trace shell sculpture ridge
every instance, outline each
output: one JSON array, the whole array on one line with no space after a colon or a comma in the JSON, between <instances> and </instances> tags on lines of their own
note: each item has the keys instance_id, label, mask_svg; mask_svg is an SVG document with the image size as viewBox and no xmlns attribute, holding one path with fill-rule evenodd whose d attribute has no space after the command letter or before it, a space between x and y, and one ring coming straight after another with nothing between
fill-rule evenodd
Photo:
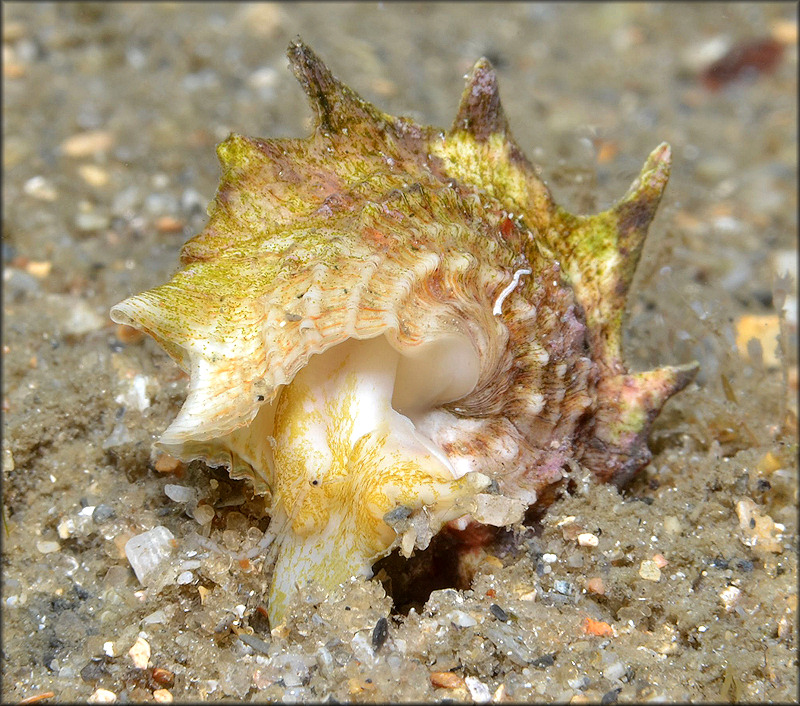
<instances>
[{"instance_id":1,"label":"shell sculpture ridge","mask_svg":"<svg viewBox=\"0 0 800 706\"><path fill-rule=\"evenodd\" d=\"M484 58L473 66L453 126L445 131L381 112L337 80L309 47L296 40L289 47L290 65L317 114L314 133L306 139L256 139L233 134L217 147L223 173L205 230L182 246L181 267L168 283L127 299L111 309L111 318L150 334L191 377L184 407L156 444L178 458L227 466L232 477L249 479L268 504L276 556L268 607L273 626L282 620L296 586L312 580L331 587L353 575L371 575L371 565L397 547L407 557L451 521L511 525L576 461L602 480L623 484L650 460L646 435L666 400L693 380L696 363L631 374L622 359L621 330L626 298L647 230L669 177L670 147L663 143L653 151L628 193L611 209L593 216L573 215L560 208L512 138L500 102L495 72Z\"/></svg>"}]
</instances>

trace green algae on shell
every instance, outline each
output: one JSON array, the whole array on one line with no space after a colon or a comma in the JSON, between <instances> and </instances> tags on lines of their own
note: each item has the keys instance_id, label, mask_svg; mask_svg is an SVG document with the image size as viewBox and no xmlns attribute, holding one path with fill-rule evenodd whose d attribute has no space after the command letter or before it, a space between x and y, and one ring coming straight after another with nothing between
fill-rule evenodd
<instances>
[{"instance_id":1,"label":"green algae on shell","mask_svg":"<svg viewBox=\"0 0 800 706\"><path fill-rule=\"evenodd\" d=\"M575 461L589 468L602 480L624 483L650 460L646 434L665 401L694 378L696 363L631 374L622 359L621 336L626 297L647 231L668 179L671 151L665 143L654 149L628 193L611 209L593 216L572 215L558 206L513 139L501 106L495 72L485 58L477 62L467 81L455 121L448 132L383 113L338 81L308 47L298 41L289 46L289 62L317 114L313 135L304 139L261 139L232 135L217 147L223 175L204 231L183 245L180 270L166 283L112 307L111 318L149 333L191 377L187 400L156 446L180 458L228 466L232 477L249 479L268 504L277 553L269 609L273 624L280 621L296 584L312 579L330 587L354 574L370 575L372 564L398 546L405 555L426 546L445 523L461 518L501 525L512 524Z\"/></svg>"}]
</instances>

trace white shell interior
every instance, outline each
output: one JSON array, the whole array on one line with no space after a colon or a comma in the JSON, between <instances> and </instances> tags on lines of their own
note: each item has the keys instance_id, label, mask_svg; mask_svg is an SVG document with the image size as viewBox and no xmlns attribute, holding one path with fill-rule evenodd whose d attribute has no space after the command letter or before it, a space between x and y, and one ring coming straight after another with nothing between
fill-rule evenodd
<instances>
[{"instance_id":1,"label":"white shell interior","mask_svg":"<svg viewBox=\"0 0 800 706\"><path fill-rule=\"evenodd\" d=\"M460 477L465 472L454 469L439 448L431 442L425 430L431 411L444 404L458 400L469 394L477 385L480 369L478 353L468 337L451 335L411 348L399 349L384 335L371 339L350 339L319 354L313 356L298 375L316 379L322 384L333 367L340 364L345 355L352 356L376 357L392 364L383 368L382 374L389 377L381 381L375 380L375 395L391 395L391 406L398 414L408 418L415 427L415 436L450 469L454 477ZM269 469L271 474L274 465L272 443L275 412L285 385L270 403L263 405L255 418L246 428L235 431L227 438L227 445L253 467L256 473L261 469ZM370 407L377 403L367 395L363 399L364 410L359 428L367 429ZM362 374L369 374L367 365Z\"/></svg>"}]
</instances>

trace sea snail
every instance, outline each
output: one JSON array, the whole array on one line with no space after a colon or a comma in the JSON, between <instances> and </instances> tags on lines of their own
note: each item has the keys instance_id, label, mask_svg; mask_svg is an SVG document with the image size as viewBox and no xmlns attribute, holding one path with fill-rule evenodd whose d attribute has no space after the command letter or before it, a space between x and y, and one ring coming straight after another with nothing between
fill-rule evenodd
<instances>
[{"instance_id":1,"label":"sea snail","mask_svg":"<svg viewBox=\"0 0 800 706\"><path fill-rule=\"evenodd\" d=\"M487 60L479 60L469 75L454 124L447 132L383 113L342 84L307 46L296 40L289 46L289 61L317 116L312 136L304 139L261 139L232 134L217 147L223 175L204 230L182 246L181 267L169 282L114 305L110 317L150 334L190 376L188 395L178 415L156 445L178 458L227 466L233 478L248 478L268 504L277 556L269 598L270 621L280 623L295 587L310 579L331 587L353 575L369 575L375 561L397 547L408 556L454 519L513 525L544 488L562 478L567 463L578 462L603 480L623 483L648 462L647 432L666 400L694 379L697 363L631 374L622 359L621 330L626 298L647 230L669 177L670 147L658 145L625 196L613 208L593 216L573 215L560 208L512 138L500 102L495 72Z\"/></svg>"}]
</instances>

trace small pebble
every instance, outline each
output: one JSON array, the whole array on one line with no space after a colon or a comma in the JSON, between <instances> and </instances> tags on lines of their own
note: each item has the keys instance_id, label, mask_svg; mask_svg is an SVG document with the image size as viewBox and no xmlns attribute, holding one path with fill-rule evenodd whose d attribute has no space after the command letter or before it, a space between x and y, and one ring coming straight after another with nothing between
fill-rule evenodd
<instances>
[{"instance_id":1,"label":"small pebble","mask_svg":"<svg viewBox=\"0 0 800 706\"><path fill-rule=\"evenodd\" d=\"M159 667L154 667L152 671L152 677L155 682L165 687L170 688L174 685L174 673L166 669Z\"/></svg>"},{"instance_id":2,"label":"small pebble","mask_svg":"<svg viewBox=\"0 0 800 706\"><path fill-rule=\"evenodd\" d=\"M87 157L99 153L107 152L112 146L114 141L113 136L110 132L99 130L75 134L62 142L60 146L62 153L70 157Z\"/></svg>"},{"instance_id":3,"label":"small pebble","mask_svg":"<svg viewBox=\"0 0 800 706\"><path fill-rule=\"evenodd\" d=\"M196 500L197 492L195 489L185 486L174 484L166 484L164 487L165 494L172 500L179 503L189 503Z\"/></svg>"},{"instance_id":4,"label":"small pebble","mask_svg":"<svg viewBox=\"0 0 800 706\"><path fill-rule=\"evenodd\" d=\"M175 473L182 468L183 464L180 460L167 454L161 454L156 460L154 467L156 471L164 473Z\"/></svg>"},{"instance_id":5,"label":"small pebble","mask_svg":"<svg viewBox=\"0 0 800 706\"><path fill-rule=\"evenodd\" d=\"M241 533L233 530L225 530L222 534L222 544L228 549L235 552L241 548L242 538Z\"/></svg>"},{"instance_id":6,"label":"small pebble","mask_svg":"<svg viewBox=\"0 0 800 706\"><path fill-rule=\"evenodd\" d=\"M58 193L55 187L44 177L39 174L27 180L23 186L23 191L28 195L39 200L51 202L58 198Z\"/></svg>"},{"instance_id":7,"label":"small pebble","mask_svg":"<svg viewBox=\"0 0 800 706\"><path fill-rule=\"evenodd\" d=\"M610 681L620 679L626 672L626 667L620 660L612 663L603 669L603 676Z\"/></svg>"},{"instance_id":8,"label":"small pebble","mask_svg":"<svg viewBox=\"0 0 800 706\"><path fill-rule=\"evenodd\" d=\"M726 612L731 612L738 601L741 594L741 590L735 586L731 585L723 590L719 595Z\"/></svg>"},{"instance_id":9,"label":"small pebble","mask_svg":"<svg viewBox=\"0 0 800 706\"><path fill-rule=\"evenodd\" d=\"M554 654L547 654L533 660L532 665L537 668L543 669L552 666L555 662L555 658Z\"/></svg>"},{"instance_id":10,"label":"small pebble","mask_svg":"<svg viewBox=\"0 0 800 706\"><path fill-rule=\"evenodd\" d=\"M704 68L709 64L720 59L730 48L730 40L723 35L717 34L699 41L689 43L687 47L682 50L680 58L684 68L692 72L698 72Z\"/></svg>"},{"instance_id":11,"label":"small pebble","mask_svg":"<svg viewBox=\"0 0 800 706\"><path fill-rule=\"evenodd\" d=\"M248 85L255 90L260 92L265 98L273 95L272 90L278 79L278 72L272 67L265 66L258 69L249 74L246 80Z\"/></svg>"},{"instance_id":12,"label":"small pebble","mask_svg":"<svg viewBox=\"0 0 800 706\"><path fill-rule=\"evenodd\" d=\"M459 610L455 610L450 612L448 616L452 623L457 626L463 628L477 625L477 620L464 611Z\"/></svg>"},{"instance_id":13,"label":"small pebble","mask_svg":"<svg viewBox=\"0 0 800 706\"><path fill-rule=\"evenodd\" d=\"M254 635L250 635L241 631L238 636L240 640L254 650L268 656L270 644Z\"/></svg>"},{"instance_id":14,"label":"small pebble","mask_svg":"<svg viewBox=\"0 0 800 706\"><path fill-rule=\"evenodd\" d=\"M283 11L279 3L269 2L242 6L237 12L236 20L240 22L246 33L262 40L273 37L280 27L284 19Z\"/></svg>"},{"instance_id":15,"label":"small pebble","mask_svg":"<svg viewBox=\"0 0 800 706\"><path fill-rule=\"evenodd\" d=\"M501 560L497 557L490 554L488 554L483 558L483 562L494 568L499 569L503 569L503 564Z\"/></svg>"},{"instance_id":16,"label":"small pebble","mask_svg":"<svg viewBox=\"0 0 800 706\"><path fill-rule=\"evenodd\" d=\"M376 651L385 643L388 636L388 619L382 616L377 622L372 633L372 641L373 647Z\"/></svg>"},{"instance_id":17,"label":"small pebble","mask_svg":"<svg viewBox=\"0 0 800 706\"><path fill-rule=\"evenodd\" d=\"M646 580L656 582L660 581L661 575L661 571L657 563L651 560L645 560L640 563L639 576Z\"/></svg>"},{"instance_id":18,"label":"small pebble","mask_svg":"<svg viewBox=\"0 0 800 706\"><path fill-rule=\"evenodd\" d=\"M25 268L26 271L33 276L39 279L46 279L49 275L52 269L52 262L48 261L30 261Z\"/></svg>"},{"instance_id":19,"label":"small pebble","mask_svg":"<svg viewBox=\"0 0 800 706\"><path fill-rule=\"evenodd\" d=\"M193 514L194 519L201 525L205 525L212 521L215 516L215 511L210 505L202 504L196 507Z\"/></svg>"},{"instance_id":20,"label":"small pebble","mask_svg":"<svg viewBox=\"0 0 800 706\"><path fill-rule=\"evenodd\" d=\"M593 593L599 595L604 595L605 592L603 580L601 577L593 577L587 581L586 588L588 592Z\"/></svg>"},{"instance_id":21,"label":"small pebble","mask_svg":"<svg viewBox=\"0 0 800 706\"><path fill-rule=\"evenodd\" d=\"M108 215L95 212L77 213L75 220L75 225L78 230L86 232L101 230L107 228L110 223L110 219Z\"/></svg>"},{"instance_id":22,"label":"small pebble","mask_svg":"<svg viewBox=\"0 0 800 706\"><path fill-rule=\"evenodd\" d=\"M115 517L115 511L110 505L103 503L96 506L92 513L92 519L95 524L99 525Z\"/></svg>"},{"instance_id":23,"label":"small pebble","mask_svg":"<svg viewBox=\"0 0 800 706\"><path fill-rule=\"evenodd\" d=\"M466 686L463 678L456 674L451 672L431 672L429 676L431 684L435 687L452 689Z\"/></svg>"},{"instance_id":24,"label":"small pebble","mask_svg":"<svg viewBox=\"0 0 800 706\"><path fill-rule=\"evenodd\" d=\"M153 692L153 697L156 702L161 703L170 703L174 700L171 692L166 689L158 689Z\"/></svg>"},{"instance_id":25,"label":"small pebble","mask_svg":"<svg viewBox=\"0 0 800 706\"><path fill-rule=\"evenodd\" d=\"M505 611L498 605L494 603L490 605L490 611L496 618L502 622L508 622L509 617Z\"/></svg>"},{"instance_id":26,"label":"small pebble","mask_svg":"<svg viewBox=\"0 0 800 706\"><path fill-rule=\"evenodd\" d=\"M612 626L606 622L595 620L587 616L583 621L582 626L585 633L591 635L606 637L613 637L614 634Z\"/></svg>"},{"instance_id":27,"label":"small pebble","mask_svg":"<svg viewBox=\"0 0 800 706\"><path fill-rule=\"evenodd\" d=\"M149 643L143 637L138 637L136 641L128 652L128 654L136 667L140 669L146 669L150 660L151 650Z\"/></svg>"},{"instance_id":28,"label":"small pebble","mask_svg":"<svg viewBox=\"0 0 800 706\"><path fill-rule=\"evenodd\" d=\"M525 511L525 506L518 500L499 495L493 495L486 493L481 493L476 496L476 506L472 513L473 517L479 522L494 526L501 526L514 524L521 521Z\"/></svg>"},{"instance_id":29,"label":"small pebble","mask_svg":"<svg viewBox=\"0 0 800 706\"><path fill-rule=\"evenodd\" d=\"M619 145L617 142L608 140L600 140L597 146L597 157L596 157L598 164L606 164L610 162L615 158L619 151Z\"/></svg>"},{"instance_id":30,"label":"small pebble","mask_svg":"<svg viewBox=\"0 0 800 706\"><path fill-rule=\"evenodd\" d=\"M85 182L91 186L98 188L106 185L110 179L107 171L96 165L92 164L83 164L78 167L78 174Z\"/></svg>"},{"instance_id":31,"label":"small pebble","mask_svg":"<svg viewBox=\"0 0 800 706\"><path fill-rule=\"evenodd\" d=\"M154 224L157 231L161 233L178 233L182 232L185 225L183 221L174 217L166 215L158 218Z\"/></svg>"},{"instance_id":32,"label":"small pebble","mask_svg":"<svg viewBox=\"0 0 800 706\"><path fill-rule=\"evenodd\" d=\"M756 467L758 471L767 474L773 473L774 472L783 466L777 456L770 451L766 453L758 463Z\"/></svg>"},{"instance_id":33,"label":"small pebble","mask_svg":"<svg viewBox=\"0 0 800 706\"><path fill-rule=\"evenodd\" d=\"M491 695L488 686L475 677L467 676L464 681L474 702L479 703L488 703L491 699Z\"/></svg>"},{"instance_id":34,"label":"small pebble","mask_svg":"<svg viewBox=\"0 0 800 706\"><path fill-rule=\"evenodd\" d=\"M652 560L660 570L661 569L665 568L669 563L667 559L661 554L657 553L652 556Z\"/></svg>"},{"instance_id":35,"label":"small pebble","mask_svg":"<svg viewBox=\"0 0 800 706\"><path fill-rule=\"evenodd\" d=\"M114 692L101 688L96 690L87 699L88 703L97 703L104 704L116 702L117 696Z\"/></svg>"},{"instance_id":36,"label":"small pebble","mask_svg":"<svg viewBox=\"0 0 800 706\"><path fill-rule=\"evenodd\" d=\"M180 198L180 206L183 211L187 213L205 213L205 206L208 201L209 200L193 189L189 188L184 191Z\"/></svg>"},{"instance_id":37,"label":"small pebble","mask_svg":"<svg viewBox=\"0 0 800 706\"><path fill-rule=\"evenodd\" d=\"M59 542L55 541L49 541L41 540L36 543L36 547L39 552L43 554L53 553L60 551L60 546Z\"/></svg>"},{"instance_id":38,"label":"small pebble","mask_svg":"<svg viewBox=\"0 0 800 706\"><path fill-rule=\"evenodd\" d=\"M565 595L570 595L572 588L570 582L563 580L555 580L554 583L554 590L560 594Z\"/></svg>"},{"instance_id":39,"label":"small pebble","mask_svg":"<svg viewBox=\"0 0 800 706\"><path fill-rule=\"evenodd\" d=\"M710 154L698 161L695 170L698 177L701 182L711 185L719 182L727 176L731 174L735 166L733 161L730 156L723 154Z\"/></svg>"},{"instance_id":40,"label":"small pebble","mask_svg":"<svg viewBox=\"0 0 800 706\"><path fill-rule=\"evenodd\" d=\"M192 572L187 570L178 575L176 580L177 584L181 585L185 585L190 583L194 580L194 576Z\"/></svg>"},{"instance_id":41,"label":"small pebble","mask_svg":"<svg viewBox=\"0 0 800 706\"><path fill-rule=\"evenodd\" d=\"M266 609L263 605L259 605L252 613L249 620L250 627L254 629L257 634L268 634L270 630L268 613Z\"/></svg>"},{"instance_id":42,"label":"small pebble","mask_svg":"<svg viewBox=\"0 0 800 706\"><path fill-rule=\"evenodd\" d=\"M583 533L578 535L577 541L580 546L595 547L599 545L599 540L597 536L591 533Z\"/></svg>"},{"instance_id":43,"label":"small pebble","mask_svg":"<svg viewBox=\"0 0 800 706\"><path fill-rule=\"evenodd\" d=\"M79 336L94 331L102 329L107 324L107 317L98 313L88 302L72 296L50 294L47 298L47 303L55 311L62 310L63 314L58 323L63 334Z\"/></svg>"},{"instance_id":44,"label":"small pebble","mask_svg":"<svg viewBox=\"0 0 800 706\"><path fill-rule=\"evenodd\" d=\"M67 539L71 536L75 529L74 521L70 518L64 518L58 523L57 530L58 534L61 539Z\"/></svg>"},{"instance_id":45,"label":"small pebble","mask_svg":"<svg viewBox=\"0 0 800 706\"><path fill-rule=\"evenodd\" d=\"M665 531L671 534L678 534L681 530L681 524L677 517L671 516L666 516L664 519L663 524Z\"/></svg>"},{"instance_id":46,"label":"small pebble","mask_svg":"<svg viewBox=\"0 0 800 706\"><path fill-rule=\"evenodd\" d=\"M166 527L158 526L153 529L130 538L126 543L124 548L125 554L136 574L138 580L144 585L156 574L164 562L168 560L172 552L174 544L174 536Z\"/></svg>"}]
</instances>

